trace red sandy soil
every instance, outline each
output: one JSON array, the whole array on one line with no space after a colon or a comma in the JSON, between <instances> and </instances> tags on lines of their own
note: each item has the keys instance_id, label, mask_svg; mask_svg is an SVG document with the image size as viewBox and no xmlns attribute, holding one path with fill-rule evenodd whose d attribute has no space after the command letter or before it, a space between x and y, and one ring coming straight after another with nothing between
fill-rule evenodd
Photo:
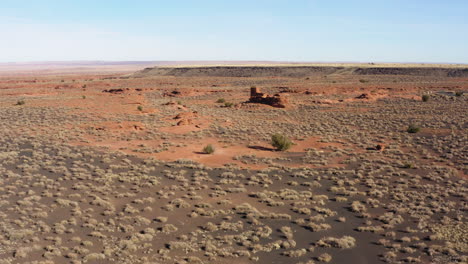
<instances>
[{"instance_id":1,"label":"red sandy soil","mask_svg":"<svg viewBox=\"0 0 468 264\"><path fill-rule=\"evenodd\" d=\"M79 127L85 129L109 131L109 135L104 140L89 134L82 135L81 141L67 142L76 145L102 146L141 156L150 156L161 160L172 161L179 159L190 159L211 166L222 166L228 163L234 163L244 167L255 168L265 168L267 164L244 164L232 158L241 155L255 155L259 157L287 157L292 153L304 153L307 148L321 149L328 146L343 147L336 143L320 143L318 138L309 138L303 141L296 140L297 145L286 153L269 150L269 142L259 142L260 149L250 148L246 142L240 142L228 144L220 143L216 137L209 137L193 139L189 136L170 140L183 147L170 146L168 150L152 154L133 152L131 149L143 143L148 146L158 146L163 140L149 141L120 141L117 136L135 133L145 134L150 129L140 122L108 120L118 116L125 116L130 121L133 116L150 115L161 112L159 108L166 107L173 110L171 114L163 117L170 125L158 128L158 131L174 136L188 135L192 132L202 131L206 129L216 120L226 126L233 126L233 121L222 117L198 114L186 124L178 125L174 117L179 113L192 111L189 106L175 104L164 106L156 106L150 103L146 95L157 92L164 96L173 91L178 91L173 97L168 96L167 101L190 100L190 104L204 105L208 107L218 107L215 101L197 98L202 95L215 94L237 104L233 109L247 107L253 111L276 110L267 105L240 105L248 99L248 83L261 81L272 83L259 88L266 90L286 86L292 98L291 109L300 106L308 96L318 96L331 97L338 95L344 99L318 98L314 102L318 104L329 104L334 107L323 111L333 111L338 108L362 112L369 111L366 107L349 107L356 103L365 102L371 104L383 98L404 98L418 100L422 91L444 87L455 90L462 90L468 88L468 80L461 78L443 79L436 82L429 78L404 79L407 77L369 77L372 83L361 83L356 80L362 76L349 80L339 75L334 83L330 83L329 78L317 77L310 79L275 77L251 78L209 77L171 77L129 78L125 75L108 74L107 68L94 74L83 74L80 70L64 75L56 75L37 73L33 76L0 77L0 97L13 104L18 100L27 100L26 107L34 107L67 108L70 115L89 115L95 118L93 122L82 122ZM209 155L199 153L206 144L213 144L216 148L215 154ZM111 89L123 89L124 93L114 93L102 92ZM278 120L289 122L286 117L279 116ZM357 99L361 94L366 94L365 99ZM289 120L293 126L298 121ZM123 70L119 65L114 71ZM235 84L240 81L246 85ZM294 167L301 164L289 164ZM132 65L128 71L137 66ZM62 129L72 129L70 126ZM446 133L441 130L436 133Z\"/></svg>"}]
</instances>

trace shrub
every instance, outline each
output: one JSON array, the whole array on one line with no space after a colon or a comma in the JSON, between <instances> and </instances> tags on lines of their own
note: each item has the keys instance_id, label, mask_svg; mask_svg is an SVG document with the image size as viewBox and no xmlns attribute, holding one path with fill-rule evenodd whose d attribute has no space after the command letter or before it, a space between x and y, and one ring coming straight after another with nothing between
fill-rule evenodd
<instances>
[{"instance_id":1,"label":"shrub","mask_svg":"<svg viewBox=\"0 0 468 264\"><path fill-rule=\"evenodd\" d=\"M457 91L456 93L455 91L455 96L459 97L463 95L464 93L461 91Z\"/></svg>"},{"instance_id":2,"label":"shrub","mask_svg":"<svg viewBox=\"0 0 468 264\"><path fill-rule=\"evenodd\" d=\"M413 124L412 124L408 126L407 131L409 133L416 133L420 131L420 128L417 126Z\"/></svg>"},{"instance_id":3,"label":"shrub","mask_svg":"<svg viewBox=\"0 0 468 264\"><path fill-rule=\"evenodd\" d=\"M360 79L359 82L362 83L367 83L368 81L364 79Z\"/></svg>"},{"instance_id":4,"label":"shrub","mask_svg":"<svg viewBox=\"0 0 468 264\"><path fill-rule=\"evenodd\" d=\"M141 105L136 108L140 111L143 111L143 107Z\"/></svg>"},{"instance_id":5,"label":"shrub","mask_svg":"<svg viewBox=\"0 0 468 264\"><path fill-rule=\"evenodd\" d=\"M412 163L405 163L403 166L403 168L411 169L415 167L414 166Z\"/></svg>"},{"instance_id":6,"label":"shrub","mask_svg":"<svg viewBox=\"0 0 468 264\"><path fill-rule=\"evenodd\" d=\"M234 103L230 102L225 102L224 105L226 107L230 107L234 106Z\"/></svg>"},{"instance_id":7,"label":"shrub","mask_svg":"<svg viewBox=\"0 0 468 264\"><path fill-rule=\"evenodd\" d=\"M227 101L223 98L219 98L216 102L217 103L224 103Z\"/></svg>"},{"instance_id":8,"label":"shrub","mask_svg":"<svg viewBox=\"0 0 468 264\"><path fill-rule=\"evenodd\" d=\"M423 102L427 102L430 98L429 95L425 94L424 96L423 94L421 98Z\"/></svg>"},{"instance_id":9,"label":"shrub","mask_svg":"<svg viewBox=\"0 0 468 264\"><path fill-rule=\"evenodd\" d=\"M23 100L18 100L16 104L17 105L24 105L25 103L25 101Z\"/></svg>"},{"instance_id":10,"label":"shrub","mask_svg":"<svg viewBox=\"0 0 468 264\"><path fill-rule=\"evenodd\" d=\"M214 153L215 149L213 145L210 144L206 146L203 149L203 153L207 154L211 154Z\"/></svg>"},{"instance_id":11,"label":"shrub","mask_svg":"<svg viewBox=\"0 0 468 264\"><path fill-rule=\"evenodd\" d=\"M86 96L84 95L83 94L82 99L86 99Z\"/></svg>"},{"instance_id":12,"label":"shrub","mask_svg":"<svg viewBox=\"0 0 468 264\"><path fill-rule=\"evenodd\" d=\"M285 151L289 149L292 145L292 141L287 137L285 135L279 134L278 133L271 136L271 145L277 149L275 150L281 151Z\"/></svg>"}]
</instances>

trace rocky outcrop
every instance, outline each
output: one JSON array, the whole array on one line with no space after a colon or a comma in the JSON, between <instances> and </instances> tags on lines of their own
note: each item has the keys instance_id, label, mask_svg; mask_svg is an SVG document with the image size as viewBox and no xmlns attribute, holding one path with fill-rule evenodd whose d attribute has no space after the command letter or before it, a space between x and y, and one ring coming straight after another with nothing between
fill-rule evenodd
<instances>
[{"instance_id":1,"label":"rocky outcrop","mask_svg":"<svg viewBox=\"0 0 468 264\"><path fill-rule=\"evenodd\" d=\"M177 125L180 126L185 125L189 125L193 124L194 118L195 120L198 116L198 114L195 110L194 112L187 112L179 113L176 117L175 115L174 119L177 120Z\"/></svg>"}]
</instances>

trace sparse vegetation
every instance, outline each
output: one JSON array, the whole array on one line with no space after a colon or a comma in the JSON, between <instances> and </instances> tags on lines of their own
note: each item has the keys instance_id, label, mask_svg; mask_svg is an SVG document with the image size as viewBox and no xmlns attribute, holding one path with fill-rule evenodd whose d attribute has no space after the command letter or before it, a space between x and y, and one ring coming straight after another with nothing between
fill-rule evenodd
<instances>
[{"instance_id":1,"label":"sparse vegetation","mask_svg":"<svg viewBox=\"0 0 468 264\"><path fill-rule=\"evenodd\" d=\"M25 103L25 101L23 100L18 100L16 104L17 105L24 105Z\"/></svg>"},{"instance_id":2,"label":"sparse vegetation","mask_svg":"<svg viewBox=\"0 0 468 264\"><path fill-rule=\"evenodd\" d=\"M138 107L137 105L137 110L139 111L143 111L143 106L139 105Z\"/></svg>"},{"instance_id":3,"label":"sparse vegetation","mask_svg":"<svg viewBox=\"0 0 468 264\"><path fill-rule=\"evenodd\" d=\"M373 101L356 101L347 91L356 87L359 77L332 75L340 84L332 96L321 91L324 78L311 75L306 84L302 78L198 78L156 77L150 78L102 77L86 89L66 89L71 82L60 84L60 77L22 78L0 80L0 245L0 263L88 263L101 262L124 263L268 263L274 260L279 263L341 263L344 255L349 262L426 263L448 257L455 263L466 262L466 181L458 175L465 170L465 98L455 98L452 93L432 92L433 87L455 85L450 91L464 88L462 80L440 82L432 76L424 76L425 82L408 91L399 90L400 84L423 79L410 76L384 76L385 85L399 96ZM238 109L225 109L214 103L221 97L234 98L239 103L246 95L246 82L261 85L266 92L288 90L294 107L278 109L245 103ZM293 153L271 152L267 142L274 131L281 131L299 144ZM402 133L409 123L424 124L425 130L419 137ZM417 103L404 98L431 91L431 103ZM15 107L14 103L25 90L32 100L28 107ZM145 110L158 107L144 115L137 112L135 104L145 94ZM211 156L205 155L209 142L219 142L219 152ZM116 94L101 91L110 87L133 87ZM212 85L221 83L230 91L214 90ZM379 86L380 77L368 75L370 82ZM376 143L385 146L385 151L375 151ZM75 76L77 88L85 81ZM373 85L361 92L372 94ZM174 87L181 93L170 93ZM175 104L182 99L185 105Z\"/></svg>"},{"instance_id":4,"label":"sparse vegetation","mask_svg":"<svg viewBox=\"0 0 468 264\"><path fill-rule=\"evenodd\" d=\"M424 94L424 96L423 94L421 98L423 102L425 102L429 101L430 97L428 94Z\"/></svg>"},{"instance_id":5,"label":"sparse vegetation","mask_svg":"<svg viewBox=\"0 0 468 264\"><path fill-rule=\"evenodd\" d=\"M220 99L217 99L216 103L224 103L227 101L223 98L218 98Z\"/></svg>"}]
</instances>

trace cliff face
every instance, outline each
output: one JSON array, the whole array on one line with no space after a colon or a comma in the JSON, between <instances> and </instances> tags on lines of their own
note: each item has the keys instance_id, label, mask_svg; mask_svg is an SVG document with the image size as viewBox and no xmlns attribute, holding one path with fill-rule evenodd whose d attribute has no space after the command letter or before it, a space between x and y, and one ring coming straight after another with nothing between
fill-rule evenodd
<instances>
[{"instance_id":1,"label":"cliff face","mask_svg":"<svg viewBox=\"0 0 468 264\"><path fill-rule=\"evenodd\" d=\"M354 75L391 75L424 76L447 77L468 77L468 68L418 67L341 67L319 66L207 66L205 67L161 67L147 68L134 74L133 77L168 76L199 77L211 76L220 77L265 77L269 76L288 77L300 77L336 74L345 75L349 74Z\"/></svg>"}]
</instances>

